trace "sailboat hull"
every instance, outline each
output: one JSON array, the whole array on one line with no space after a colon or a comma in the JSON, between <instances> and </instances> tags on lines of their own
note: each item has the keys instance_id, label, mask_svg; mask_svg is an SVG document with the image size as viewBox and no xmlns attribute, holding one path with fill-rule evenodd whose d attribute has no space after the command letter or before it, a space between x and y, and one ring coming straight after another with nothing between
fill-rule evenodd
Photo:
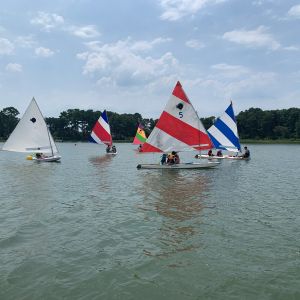
<instances>
[{"instance_id":1,"label":"sailboat hull","mask_svg":"<svg viewBox=\"0 0 300 300\"><path fill-rule=\"evenodd\" d=\"M32 160L40 162L56 162L60 160L61 158L61 156L57 155L53 155L55 156L51 156L40 158L32 157L31 155L31 159L28 158L30 157L26 158L29 160Z\"/></svg>"},{"instance_id":2,"label":"sailboat hull","mask_svg":"<svg viewBox=\"0 0 300 300\"><path fill-rule=\"evenodd\" d=\"M171 170L178 169L204 169L216 167L219 163L217 162L209 162L205 163L183 163L170 165L166 164L165 165L157 164L139 164L137 167L137 169L173 169Z\"/></svg>"},{"instance_id":3,"label":"sailboat hull","mask_svg":"<svg viewBox=\"0 0 300 300\"><path fill-rule=\"evenodd\" d=\"M199 159L203 158L211 160L219 160L223 159L238 160L248 160L251 158L246 158L238 156L222 155L224 156L213 156L205 155L201 154L203 155L196 155L195 158L199 158Z\"/></svg>"},{"instance_id":4,"label":"sailboat hull","mask_svg":"<svg viewBox=\"0 0 300 300\"><path fill-rule=\"evenodd\" d=\"M117 154L117 152L106 152L106 155L116 156Z\"/></svg>"}]
</instances>

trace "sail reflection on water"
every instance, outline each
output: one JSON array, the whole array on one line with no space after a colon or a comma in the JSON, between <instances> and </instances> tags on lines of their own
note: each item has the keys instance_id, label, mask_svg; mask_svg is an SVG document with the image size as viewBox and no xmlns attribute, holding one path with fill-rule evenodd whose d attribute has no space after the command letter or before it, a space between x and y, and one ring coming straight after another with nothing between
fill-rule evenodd
<instances>
[{"instance_id":1,"label":"sail reflection on water","mask_svg":"<svg viewBox=\"0 0 300 300\"><path fill-rule=\"evenodd\" d=\"M155 223L158 224L157 231L152 237L159 239L160 250L154 253L150 250L145 249L145 254L150 255L167 256L173 253L189 250L200 247L201 223L202 223L201 216L204 206L204 201L210 188L210 178L205 175L198 172L193 173L189 172L164 172L163 176L150 172L145 176L144 185L146 191L144 191L144 201L142 209L148 211L155 211L162 218L157 218Z\"/></svg>"}]
</instances>

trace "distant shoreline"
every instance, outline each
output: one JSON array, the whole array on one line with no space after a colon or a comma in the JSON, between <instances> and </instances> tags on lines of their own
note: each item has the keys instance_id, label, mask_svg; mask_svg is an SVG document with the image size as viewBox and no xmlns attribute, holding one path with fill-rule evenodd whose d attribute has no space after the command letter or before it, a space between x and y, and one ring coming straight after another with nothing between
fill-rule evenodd
<instances>
[{"instance_id":1,"label":"distant shoreline","mask_svg":"<svg viewBox=\"0 0 300 300\"><path fill-rule=\"evenodd\" d=\"M300 140L290 139L285 139L271 140L257 139L259 140L251 139L241 139L240 142L242 144L300 144ZM62 139L58 139L54 141L56 142L69 143L90 143L87 141L69 141L71 140L65 141L60 140ZM116 143L132 143L132 141L128 140L117 140L113 142ZM4 140L0 139L0 142L4 142L3 143L7 140Z\"/></svg>"},{"instance_id":2,"label":"distant shoreline","mask_svg":"<svg viewBox=\"0 0 300 300\"><path fill-rule=\"evenodd\" d=\"M300 140L294 139L285 139L271 140L257 139L259 140L253 139L241 139L240 142L242 144L300 144Z\"/></svg>"}]
</instances>

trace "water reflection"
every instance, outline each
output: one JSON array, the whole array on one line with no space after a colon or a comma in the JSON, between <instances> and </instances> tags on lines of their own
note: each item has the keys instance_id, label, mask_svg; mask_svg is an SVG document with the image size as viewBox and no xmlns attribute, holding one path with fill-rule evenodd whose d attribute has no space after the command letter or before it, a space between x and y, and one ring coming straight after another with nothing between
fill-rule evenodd
<instances>
[{"instance_id":1,"label":"water reflection","mask_svg":"<svg viewBox=\"0 0 300 300\"><path fill-rule=\"evenodd\" d=\"M168 256L173 253L190 250L200 246L199 236L201 233L200 229L201 221L201 212L204 207L203 202L210 188L210 178L196 172L176 172L150 172L145 174L144 185L144 205L143 210L156 211L161 217L160 221L156 219L156 222L160 222L158 229L159 233L158 237L160 246L160 252L155 254L148 250L144 250L146 255Z\"/></svg>"},{"instance_id":2,"label":"water reflection","mask_svg":"<svg viewBox=\"0 0 300 300\"><path fill-rule=\"evenodd\" d=\"M104 155L100 156L94 156L89 158L89 160L93 165L98 166L104 167L108 167L113 158L112 155Z\"/></svg>"}]
</instances>

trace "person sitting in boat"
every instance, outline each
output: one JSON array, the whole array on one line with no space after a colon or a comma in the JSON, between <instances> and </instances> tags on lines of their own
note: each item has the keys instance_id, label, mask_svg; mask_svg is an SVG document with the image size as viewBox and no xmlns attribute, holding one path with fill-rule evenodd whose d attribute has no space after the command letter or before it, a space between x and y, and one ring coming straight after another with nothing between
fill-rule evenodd
<instances>
[{"instance_id":1,"label":"person sitting in boat","mask_svg":"<svg viewBox=\"0 0 300 300\"><path fill-rule=\"evenodd\" d=\"M217 156L220 157L224 156L223 155L221 150L218 150L217 152Z\"/></svg>"},{"instance_id":2,"label":"person sitting in boat","mask_svg":"<svg viewBox=\"0 0 300 300\"><path fill-rule=\"evenodd\" d=\"M167 155L167 164L169 164L170 165L175 163L175 159L174 155L175 151L172 152Z\"/></svg>"},{"instance_id":3,"label":"person sitting in boat","mask_svg":"<svg viewBox=\"0 0 300 300\"><path fill-rule=\"evenodd\" d=\"M174 162L175 164L179 164L180 163L180 159L178 153L176 152L174 152Z\"/></svg>"},{"instance_id":4,"label":"person sitting in boat","mask_svg":"<svg viewBox=\"0 0 300 300\"><path fill-rule=\"evenodd\" d=\"M106 153L110 153L111 152L111 148L110 145L107 145L106 149Z\"/></svg>"},{"instance_id":5,"label":"person sitting in boat","mask_svg":"<svg viewBox=\"0 0 300 300\"><path fill-rule=\"evenodd\" d=\"M163 165L167 163L167 154L165 153L163 153L161 157L161 162L160 160L161 165Z\"/></svg>"},{"instance_id":6,"label":"person sitting in boat","mask_svg":"<svg viewBox=\"0 0 300 300\"><path fill-rule=\"evenodd\" d=\"M114 146L113 144L111 152L114 153L118 152L117 151L115 144Z\"/></svg>"},{"instance_id":7,"label":"person sitting in boat","mask_svg":"<svg viewBox=\"0 0 300 300\"><path fill-rule=\"evenodd\" d=\"M210 149L207 154L209 156L214 156L213 151L212 153L212 149Z\"/></svg>"},{"instance_id":8,"label":"person sitting in boat","mask_svg":"<svg viewBox=\"0 0 300 300\"><path fill-rule=\"evenodd\" d=\"M250 156L250 152L248 148L247 147L246 145L244 148L244 154L241 156L244 158L249 158Z\"/></svg>"},{"instance_id":9,"label":"person sitting in boat","mask_svg":"<svg viewBox=\"0 0 300 300\"><path fill-rule=\"evenodd\" d=\"M35 155L37 159L40 159L44 157L43 153L36 153Z\"/></svg>"},{"instance_id":10,"label":"person sitting in boat","mask_svg":"<svg viewBox=\"0 0 300 300\"><path fill-rule=\"evenodd\" d=\"M138 151L141 152L142 152L142 145L141 143L138 147Z\"/></svg>"}]
</instances>

